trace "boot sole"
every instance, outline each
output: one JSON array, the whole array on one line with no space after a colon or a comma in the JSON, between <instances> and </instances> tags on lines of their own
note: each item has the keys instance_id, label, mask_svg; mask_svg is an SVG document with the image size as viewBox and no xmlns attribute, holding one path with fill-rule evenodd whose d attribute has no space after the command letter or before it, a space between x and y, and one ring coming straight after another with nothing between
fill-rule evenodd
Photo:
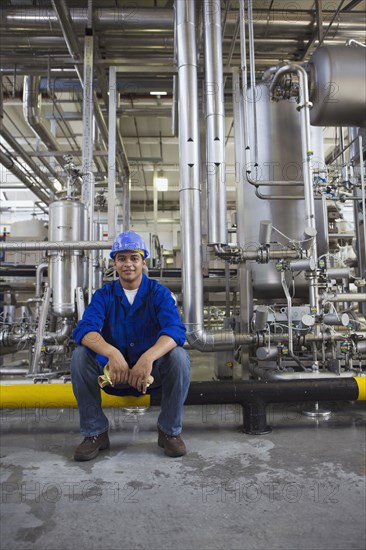
<instances>
[{"instance_id":1,"label":"boot sole","mask_svg":"<svg viewBox=\"0 0 366 550\"><path fill-rule=\"evenodd\" d=\"M74 456L74 460L77 461L88 461L94 459L99 453L99 451L106 450L110 448L110 444L107 444L109 445L99 447L94 451L88 455L82 454L79 455L75 454Z\"/></svg>"}]
</instances>

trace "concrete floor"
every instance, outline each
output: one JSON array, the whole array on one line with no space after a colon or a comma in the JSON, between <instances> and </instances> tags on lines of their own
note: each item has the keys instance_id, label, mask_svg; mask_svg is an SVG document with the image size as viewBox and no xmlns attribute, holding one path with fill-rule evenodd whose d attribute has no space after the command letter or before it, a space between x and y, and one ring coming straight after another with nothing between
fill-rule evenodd
<instances>
[{"instance_id":1,"label":"concrete floor","mask_svg":"<svg viewBox=\"0 0 366 550\"><path fill-rule=\"evenodd\" d=\"M261 436L250 436L239 432L243 414L238 406L190 406L185 409L184 437L188 450L186 457L174 459L166 457L156 443L157 408L152 408L142 416L127 415L122 409L109 409L111 450L102 452L93 462L75 463L72 458L74 448L81 440L78 431L78 412L71 409L3 410L1 418L1 517L0 548L10 550L69 550L73 549L118 550L162 549L187 550L250 550L254 549L293 550L364 550L366 542L365 529L366 506L365 485L365 426L366 412L364 403L332 403L333 415L327 420L315 420L302 415L300 405L278 405L268 407L268 419L274 432ZM197 378L210 378L209 361Z\"/></svg>"}]
</instances>

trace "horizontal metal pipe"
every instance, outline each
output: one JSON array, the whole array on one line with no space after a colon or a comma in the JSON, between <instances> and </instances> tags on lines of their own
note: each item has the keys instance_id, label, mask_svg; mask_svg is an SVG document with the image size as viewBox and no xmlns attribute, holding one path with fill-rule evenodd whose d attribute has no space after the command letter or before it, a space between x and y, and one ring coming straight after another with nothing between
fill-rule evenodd
<instances>
[{"instance_id":1,"label":"horizontal metal pipe","mask_svg":"<svg viewBox=\"0 0 366 550\"><path fill-rule=\"evenodd\" d=\"M214 292L225 291L225 286L226 280L222 277L210 277L203 277L203 284L204 290ZM171 278L163 277L155 277L151 276L149 277L168 287L172 291L181 291L183 282L181 277L169 277ZM236 278L230 280L230 291L234 291L238 290L238 284Z\"/></svg>"},{"instance_id":2,"label":"horizontal metal pipe","mask_svg":"<svg viewBox=\"0 0 366 550\"><path fill-rule=\"evenodd\" d=\"M0 250L11 250L20 252L31 251L60 251L65 250L69 251L74 250L103 250L110 249L113 243L112 239L107 241L73 241L67 242L49 241L27 242L0 242Z\"/></svg>"},{"instance_id":3,"label":"horizontal metal pipe","mask_svg":"<svg viewBox=\"0 0 366 550\"><path fill-rule=\"evenodd\" d=\"M95 28L102 30L117 29L140 31L173 31L174 23L174 10L164 8L138 8L133 4L129 7L99 7L93 11L93 21ZM271 32L289 30L298 33L309 28L309 16L314 13L310 10L302 10L295 3L293 9L280 9L270 12L262 6L253 9L254 19L254 27L259 36L264 35L270 24ZM39 29L46 29L51 32L58 29L58 21L56 13L52 9L23 6L19 8L7 8L3 16L4 28L10 30L28 29L32 30ZM337 24L338 31L364 31L365 17L361 10L355 23L353 14L342 13ZM86 28L88 21L86 8L71 8L70 13L73 25L77 27ZM237 11L233 10L228 16L227 23L231 27L236 24ZM332 14L333 10L324 10L324 14Z\"/></svg>"},{"instance_id":4,"label":"horizontal metal pipe","mask_svg":"<svg viewBox=\"0 0 366 550\"><path fill-rule=\"evenodd\" d=\"M264 380L289 380L293 381L298 380L317 380L347 378L352 378L356 376L356 371L348 371L339 373L327 372L282 372L276 369L268 367L269 368L253 365L249 367L250 373Z\"/></svg>"},{"instance_id":5,"label":"horizontal metal pipe","mask_svg":"<svg viewBox=\"0 0 366 550\"><path fill-rule=\"evenodd\" d=\"M324 301L331 302L366 302L366 293L342 293L335 295L331 296L329 295L323 296Z\"/></svg>"},{"instance_id":6,"label":"horizontal metal pipe","mask_svg":"<svg viewBox=\"0 0 366 550\"><path fill-rule=\"evenodd\" d=\"M4 376L21 375L25 375L28 373L28 369L13 367L0 367L0 376ZM6 353L10 353L8 349Z\"/></svg>"}]
</instances>

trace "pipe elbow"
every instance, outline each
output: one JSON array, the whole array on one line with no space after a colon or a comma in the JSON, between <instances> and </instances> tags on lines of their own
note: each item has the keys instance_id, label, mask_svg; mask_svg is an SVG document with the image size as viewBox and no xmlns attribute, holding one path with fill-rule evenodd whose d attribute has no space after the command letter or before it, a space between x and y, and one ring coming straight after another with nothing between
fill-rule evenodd
<instances>
[{"instance_id":1,"label":"pipe elbow","mask_svg":"<svg viewBox=\"0 0 366 550\"><path fill-rule=\"evenodd\" d=\"M234 349L236 345L235 336L234 332L226 330L224 331L212 333L208 332L202 328L191 331L187 331L187 341L193 348L203 352L217 351Z\"/></svg>"},{"instance_id":2,"label":"pipe elbow","mask_svg":"<svg viewBox=\"0 0 366 550\"><path fill-rule=\"evenodd\" d=\"M46 343L54 343L55 341L60 344L66 341L67 339L70 335L72 331L72 325L71 323L66 321L63 325L61 329L55 332L51 332L45 333L43 340Z\"/></svg>"}]
</instances>

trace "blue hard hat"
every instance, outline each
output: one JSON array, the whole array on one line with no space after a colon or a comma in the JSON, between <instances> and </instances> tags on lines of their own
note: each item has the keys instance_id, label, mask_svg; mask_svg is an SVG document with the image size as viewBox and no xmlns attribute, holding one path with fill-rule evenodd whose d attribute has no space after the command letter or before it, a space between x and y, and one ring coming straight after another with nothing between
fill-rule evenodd
<instances>
[{"instance_id":1,"label":"blue hard hat","mask_svg":"<svg viewBox=\"0 0 366 550\"><path fill-rule=\"evenodd\" d=\"M142 252L144 259L149 255L146 245L144 241L141 236L136 233L132 231L127 230L122 233L116 238L114 242L110 254L110 258L114 259L115 254L120 251L134 250Z\"/></svg>"}]
</instances>

